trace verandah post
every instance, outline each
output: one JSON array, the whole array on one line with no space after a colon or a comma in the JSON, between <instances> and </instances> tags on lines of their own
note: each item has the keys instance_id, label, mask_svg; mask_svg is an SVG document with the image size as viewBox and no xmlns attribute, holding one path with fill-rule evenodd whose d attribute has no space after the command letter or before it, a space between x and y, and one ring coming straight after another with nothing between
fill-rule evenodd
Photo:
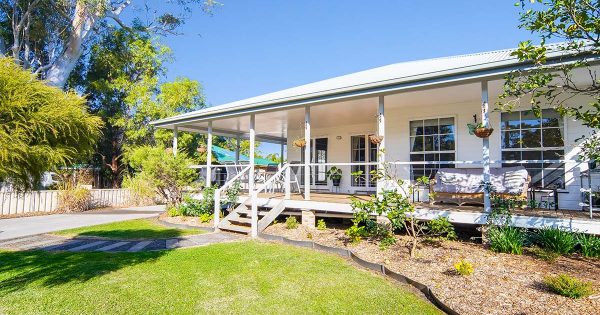
<instances>
[{"instance_id":1,"label":"verandah post","mask_svg":"<svg viewBox=\"0 0 600 315\"><path fill-rule=\"evenodd\" d=\"M305 200L310 200L310 173L311 153L311 129L310 122L311 124L310 107L306 105L305 110L305 126L304 135L305 141L304 160L305 164L304 171L304 180Z\"/></svg>"},{"instance_id":2,"label":"verandah post","mask_svg":"<svg viewBox=\"0 0 600 315\"><path fill-rule=\"evenodd\" d=\"M208 122L207 144L207 150L206 163L207 167L206 178L206 187L211 187L212 169L211 171L212 161L212 122Z\"/></svg>"},{"instance_id":3,"label":"verandah post","mask_svg":"<svg viewBox=\"0 0 600 315\"><path fill-rule=\"evenodd\" d=\"M251 199L251 237L258 237L258 217L257 200L257 196L255 190L255 116L253 113L250 117L249 144L249 164L250 168L249 173L249 196Z\"/></svg>"},{"instance_id":4,"label":"verandah post","mask_svg":"<svg viewBox=\"0 0 600 315\"><path fill-rule=\"evenodd\" d=\"M384 100L384 96L379 96L378 115L378 129L377 127L378 136L382 137L378 150L377 154L377 158L378 164L377 163L378 174L382 174L384 172L385 154L386 156L385 147L385 133ZM377 182L377 195L382 194L385 182L385 178L380 178Z\"/></svg>"},{"instance_id":5,"label":"verandah post","mask_svg":"<svg viewBox=\"0 0 600 315\"><path fill-rule=\"evenodd\" d=\"M174 156L178 155L177 154L178 148L178 128L179 127L175 126L173 128L173 141L172 148Z\"/></svg>"},{"instance_id":6,"label":"verandah post","mask_svg":"<svg viewBox=\"0 0 600 315\"><path fill-rule=\"evenodd\" d=\"M482 149L483 171L484 191L484 211L487 213L491 212L490 185L490 161L489 142L489 138L487 137L482 140L483 144ZM490 128L489 115L489 108L488 81L482 81L481 84L482 109L481 116L482 124L486 127Z\"/></svg>"}]
</instances>

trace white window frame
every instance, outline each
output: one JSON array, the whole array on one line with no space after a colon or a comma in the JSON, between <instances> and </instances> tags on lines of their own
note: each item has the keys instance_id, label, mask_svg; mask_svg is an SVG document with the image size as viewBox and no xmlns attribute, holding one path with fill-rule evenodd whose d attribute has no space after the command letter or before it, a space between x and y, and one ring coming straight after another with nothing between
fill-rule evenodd
<instances>
[{"instance_id":1,"label":"white window frame","mask_svg":"<svg viewBox=\"0 0 600 315\"><path fill-rule=\"evenodd\" d=\"M441 116L423 117L419 117L409 118L408 123L408 139L409 137L408 146L409 146L408 155L409 161L411 161L411 156L414 154L454 154L454 161L457 157L458 137L458 132L457 119L456 115L439 115ZM413 122L420 121L424 123L427 120L432 120L437 118L438 122L438 128L439 126L439 120L444 119L453 119L454 133L453 131L454 139L454 150L450 150L420 151L412 151L411 139L416 137L411 135L411 123ZM411 180L416 180L416 178L413 178L413 165L411 165L409 173ZM439 165L438 169L442 167L452 167L452 165ZM423 140L423 149L425 148L425 144ZM443 135L438 132L437 136ZM424 138L424 134L420 136Z\"/></svg>"}]
</instances>

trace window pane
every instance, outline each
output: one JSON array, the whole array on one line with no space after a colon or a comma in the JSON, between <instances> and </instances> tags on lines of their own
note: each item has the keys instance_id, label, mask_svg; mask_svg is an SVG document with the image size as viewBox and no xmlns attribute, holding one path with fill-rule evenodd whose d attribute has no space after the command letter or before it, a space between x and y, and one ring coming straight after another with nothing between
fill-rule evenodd
<instances>
[{"instance_id":1,"label":"window pane","mask_svg":"<svg viewBox=\"0 0 600 315\"><path fill-rule=\"evenodd\" d=\"M440 134L444 134L455 133L454 128L454 118L443 118L439 120L440 128L439 132Z\"/></svg>"},{"instance_id":2,"label":"window pane","mask_svg":"<svg viewBox=\"0 0 600 315\"><path fill-rule=\"evenodd\" d=\"M552 109L546 109L542 111L542 126L545 127L562 127L562 125L563 119L561 118L559 113Z\"/></svg>"},{"instance_id":3,"label":"window pane","mask_svg":"<svg viewBox=\"0 0 600 315\"><path fill-rule=\"evenodd\" d=\"M438 119L430 119L424 121L424 133L425 135L429 135L438 134Z\"/></svg>"},{"instance_id":4,"label":"window pane","mask_svg":"<svg viewBox=\"0 0 600 315\"><path fill-rule=\"evenodd\" d=\"M508 131L502 132L502 148L508 149L515 148L520 148L520 131L516 130L517 131Z\"/></svg>"},{"instance_id":5,"label":"window pane","mask_svg":"<svg viewBox=\"0 0 600 315\"><path fill-rule=\"evenodd\" d=\"M523 151L522 154L522 159L525 160L541 160L542 158L542 152L540 151ZM541 168L543 164L539 163L525 163L522 165L526 167L537 168Z\"/></svg>"},{"instance_id":6,"label":"window pane","mask_svg":"<svg viewBox=\"0 0 600 315\"><path fill-rule=\"evenodd\" d=\"M422 136L418 136L416 137L412 137L410 138L411 146L411 151L414 152L418 152L423 151L423 138Z\"/></svg>"},{"instance_id":7,"label":"window pane","mask_svg":"<svg viewBox=\"0 0 600 315\"><path fill-rule=\"evenodd\" d=\"M563 151L561 150L545 150L547 151L543 151L543 158L546 160L559 160L563 159L564 155Z\"/></svg>"},{"instance_id":8,"label":"window pane","mask_svg":"<svg viewBox=\"0 0 600 315\"><path fill-rule=\"evenodd\" d=\"M419 121L411 121L410 124L410 135L412 136L419 135L423 135L423 121L421 120L417 120Z\"/></svg>"},{"instance_id":9,"label":"window pane","mask_svg":"<svg viewBox=\"0 0 600 315\"><path fill-rule=\"evenodd\" d=\"M560 168L545 168L543 171L543 177L544 185L545 187L549 187L564 188L564 174L565 172L563 167L558 167Z\"/></svg>"},{"instance_id":10,"label":"window pane","mask_svg":"<svg viewBox=\"0 0 600 315\"><path fill-rule=\"evenodd\" d=\"M521 160L521 151L503 151L502 154L502 160L508 161L509 160ZM503 163L502 165L505 167L518 166L521 164L517 163Z\"/></svg>"},{"instance_id":11,"label":"window pane","mask_svg":"<svg viewBox=\"0 0 600 315\"><path fill-rule=\"evenodd\" d=\"M521 140L523 149L524 148L537 148L541 147L541 129L527 129L521 131L522 138Z\"/></svg>"},{"instance_id":12,"label":"window pane","mask_svg":"<svg viewBox=\"0 0 600 315\"><path fill-rule=\"evenodd\" d=\"M528 173L531 177L531 186L536 187L543 187L542 177L542 171L543 170L534 168L526 167Z\"/></svg>"},{"instance_id":13,"label":"window pane","mask_svg":"<svg viewBox=\"0 0 600 315\"><path fill-rule=\"evenodd\" d=\"M440 145L440 149L441 151L450 150L454 150L455 148L455 142L454 135L452 134L448 134L446 135L442 135L439 137Z\"/></svg>"},{"instance_id":14,"label":"window pane","mask_svg":"<svg viewBox=\"0 0 600 315\"><path fill-rule=\"evenodd\" d=\"M531 111L521 112L521 127L522 129L533 128L540 128L541 126L541 119L535 116L535 114Z\"/></svg>"},{"instance_id":15,"label":"window pane","mask_svg":"<svg viewBox=\"0 0 600 315\"><path fill-rule=\"evenodd\" d=\"M559 128L551 128L549 129L543 129L542 133L543 135L543 146L546 147L560 147L564 146L564 143L561 131Z\"/></svg>"},{"instance_id":16,"label":"window pane","mask_svg":"<svg viewBox=\"0 0 600 315\"><path fill-rule=\"evenodd\" d=\"M501 115L502 125L502 129L508 130L511 129L519 129L520 125L520 112L512 112L508 113L502 113Z\"/></svg>"},{"instance_id":17,"label":"window pane","mask_svg":"<svg viewBox=\"0 0 600 315\"><path fill-rule=\"evenodd\" d=\"M424 151L432 151L436 150L434 138L434 136L425 136L424 139Z\"/></svg>"}]
</instances>

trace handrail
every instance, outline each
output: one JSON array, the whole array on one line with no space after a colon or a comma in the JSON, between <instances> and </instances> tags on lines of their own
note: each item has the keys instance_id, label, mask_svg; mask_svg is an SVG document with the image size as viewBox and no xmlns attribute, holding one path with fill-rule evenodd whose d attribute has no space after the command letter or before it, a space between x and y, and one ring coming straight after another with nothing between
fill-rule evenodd
<instances>
[{"instance_id":1,"label":"handrail","mask_svg":"<svg viewBox=\"0 0 600 315\"><path fill-rule=\"evenodd\" d=\"M248 164L242 171L237 174L231 179L223 184L222 186L215 190L214 195L214 223L215 229L219 225L221 206L221 192L223 191L234 183L240 178L247 172L249 171L251 167Z\"/></svg>"},{"instance_id":2,"label":"handrail","mask_svg":"<svg viewBox=\"0 0 600 315\"><path fill-rule=\"evenodd\" d=\"M272 176L267 180L259 187L252 192L250 192L251 204L252 202L251 211L251 235L255 238L258 234L258 207L257 203L258 193L263 190L271 184L272 184L274 180L281 176L284 170L286 173L286 199L289 194L289 164L285 164Z\"/></svg>"}]
</instances>

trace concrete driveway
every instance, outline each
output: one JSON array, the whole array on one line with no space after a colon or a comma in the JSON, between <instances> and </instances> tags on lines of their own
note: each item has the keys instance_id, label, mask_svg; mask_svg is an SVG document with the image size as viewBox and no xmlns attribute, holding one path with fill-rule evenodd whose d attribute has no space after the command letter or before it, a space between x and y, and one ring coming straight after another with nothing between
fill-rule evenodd
<instances>
[{"instance_id":1,"label":"concrete driveway","mask_svg":"<svg viewBox=\"0 0 600 315\"><path fill-rule=\"evenodd\" d=\"M164 211L165 206L149 206L147 207L133 207L116 209L94 210L82 213L62 214L56 214L30 217L26 217L6 219L0 219L0 240L3 240L27 236L86 226L143 218L155 217Z\"/></svg>"}]
</instances>

